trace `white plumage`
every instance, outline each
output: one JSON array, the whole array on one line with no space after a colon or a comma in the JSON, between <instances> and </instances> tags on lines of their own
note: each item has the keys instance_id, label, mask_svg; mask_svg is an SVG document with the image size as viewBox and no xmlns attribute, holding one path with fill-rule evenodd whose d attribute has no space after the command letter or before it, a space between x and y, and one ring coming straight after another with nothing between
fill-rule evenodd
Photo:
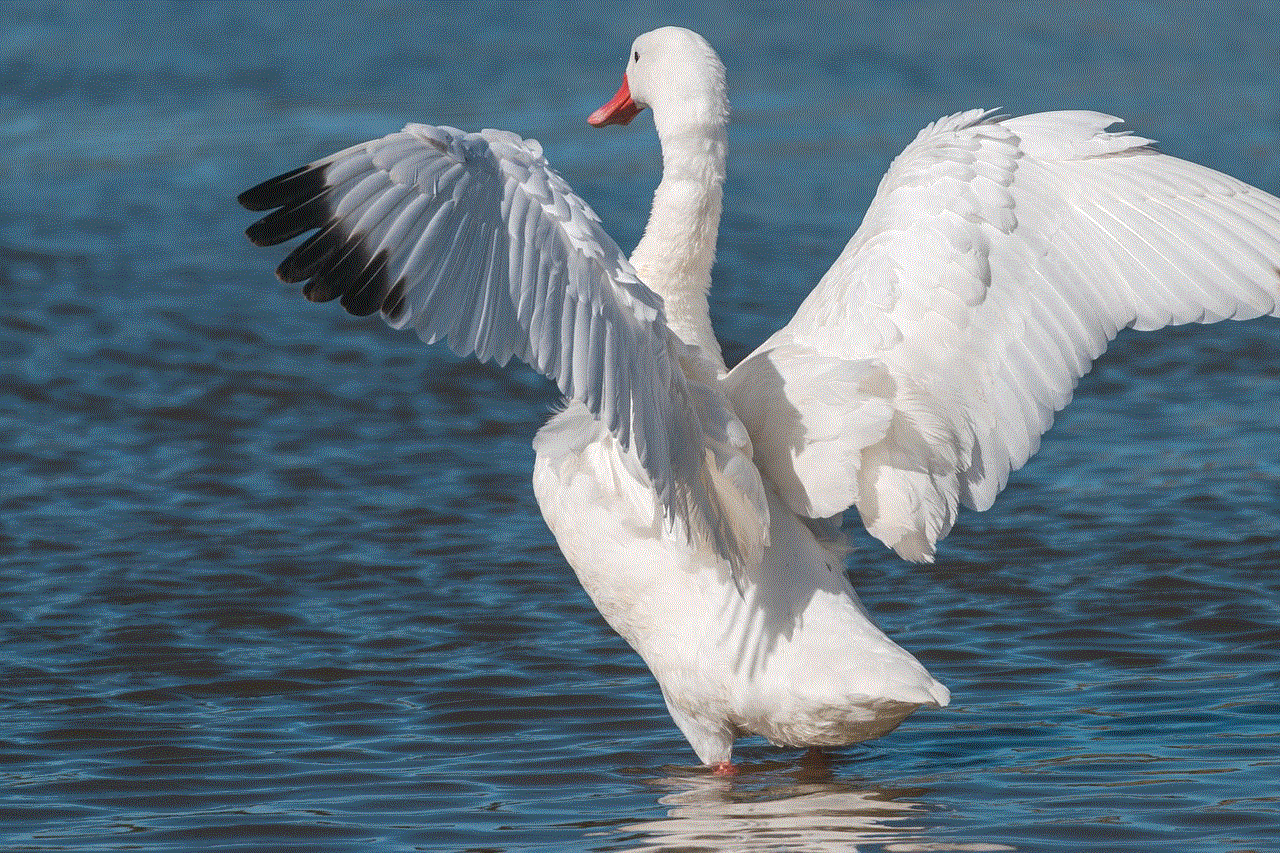
<instances>
[{"instance_id":1,"label":"white plumage","mask_svg":"<svg viewBox=\"0 0 1280 853\"><path fill-rule=\"evenodd\" d=\"M1027 461L1081 376L1121 328L1153 329L1176 323L1252 318L1275 312L1280 294L1280 205L1274 197L1212 170L1160 154L1141 138L1104 130L1120 119L1091 112L1060 112L1005 119L972 110L937 122L924 130L891 165L859 231L787 325L732 371L727 381L731 398L758 444L766 441L773 452L755 454L756 463L795 513L822 516L856 505L868 530L908 560L932 560L936 543L951 529L959 504L986 510L1014 471ZM747 396L784 400L782 425L807 436L791 454L779 446L777 411L747 405ZM837 375L845 401L833 409L827 388Z\"/></svg>"},{"instance_id":2,"label":"white plumage","mask_svg":"<svg viewBox=\"0 0 1280 853\"><path fill-rule=\"evenodd\" d=\"M721 207L728 105L721 62L700 35L665 27L636 39L621 89L591 123L622 123L649 106L663 147L663 176L644 237L628 261L589 208L548 165L538 144L498 130L474 133L416 124L275 178L241 194L245 207L272 211L247 231L255 243L272 244L315 230L278 268L282 280L307 282L306 295L415 329L423 339L502 363L515 355L556 381L568 403L535 437L534 492L562 551L606 620L647 661L674 718L702 761L727 770L735 737L752 732L792 746L834 746L884 735L918 707L947 705L949 692L873 624L847 581L839 515L855 505L868 531L909 560L931 560L962 505L984 510L1029 456L1080 378L1119 330L1275 314L1280 297L1280 200L1217 172L1160 154L1143 138L1105 130L1118 119L1086 111L1008 118L971 110L925 128L891 165L861 227L788 324L729 372L710 327L706 298Z\"/></svg>"}]
</instances>

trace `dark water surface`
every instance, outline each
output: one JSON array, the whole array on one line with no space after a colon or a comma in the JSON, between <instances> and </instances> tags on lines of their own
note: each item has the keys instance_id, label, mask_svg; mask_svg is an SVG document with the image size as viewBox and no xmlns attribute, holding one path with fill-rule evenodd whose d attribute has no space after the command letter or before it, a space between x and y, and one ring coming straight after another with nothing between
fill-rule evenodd
<instances>
[{"instance_id":1,"label":"dark water surface","mask_svg":"<svg viewBox=\"0 0 1280 853\"><path fill-rule=\"evenodd\" d=\"M650 120L604 133L583 122L615 89L631 37L660 23L685 23L709 35L729 65L735 120L714 310L733 361L782 323L851 235L887 163L929 119L967 107L1095 108L1121 115L1165 148L1280 193L1280 5L1134 3L1111 9L963 3L737 9L737 4L531 5L7 4L0 40L0 500L0 850L349 851L484 850L1264 851L1280 848L1280 322L1264 321L1121 336L991 512L965 515L933 566L907 566L861 534L850 564L856 585L886 628L955 692L951 709L919 714L888 738L843 751L824 772L755 740L739 746L746 773L727 781L699 771L640 661L605 627L558 554L530 496L531 440L555 396L528 370L481 367L278 287L269 272L282 254L250 248L234 194L264 177L414 120L532 135L626 247L638 238L658 168Z\"/></svg>"}]
</instances>

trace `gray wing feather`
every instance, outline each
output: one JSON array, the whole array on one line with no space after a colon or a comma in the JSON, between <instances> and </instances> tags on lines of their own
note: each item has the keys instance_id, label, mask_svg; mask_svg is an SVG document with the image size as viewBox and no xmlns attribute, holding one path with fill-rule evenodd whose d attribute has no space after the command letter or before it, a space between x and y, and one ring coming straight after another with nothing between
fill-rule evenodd
<instances>
[{"instance_id":1,"label":"gray wing feather","mask_svg":"<svg viewBox=\"0 0 1280 853\"><path fill-rule=\"evenodd\" d=\"M624 445L634 450L652 480L669 522L680 519L693 541L711 546L736 567L758 558L768 525L761 483L723 476L735 453L750 455L745 433L716 382L702 367L689 368L702 357L668 331L661 299L645 286L592 211L547 164L537 143L500 131L469 132L411 123L404 131L345 150L246 191L239 199L252 210L279 208L248 229L252 240L265 246L317 229L277 270L284 281L309 281L304 292L314 300L338 298L352 314L379 312L395 328L411 327L427 343L444 340L454 352L502 364L516 356L555 381L566 396L584 403Z\"/></svg>"}]
</instances>

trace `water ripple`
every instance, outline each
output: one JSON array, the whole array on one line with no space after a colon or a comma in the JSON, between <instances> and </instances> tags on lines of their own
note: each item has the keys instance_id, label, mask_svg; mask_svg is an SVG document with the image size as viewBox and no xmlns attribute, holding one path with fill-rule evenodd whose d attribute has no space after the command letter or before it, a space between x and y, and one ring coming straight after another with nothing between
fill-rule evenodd
<instances>
[{"instance_id":1,"label":"water ripple","mask_svg":"<svg viewBox=\"0 0 1280 853\"><path fill-rule=\"evenodd\" d=\"M869 850L886 851L1264 850L1280 835L1280 639L1280 459L1274 443L1280 336L1274 321L1121 336L990 514L966 513L934 566L905 566L860 533L850 570L871 611L953 689L954 705L816 766L790 751L744 742L740 777L720 780L697 768L643 665L601 621L550 541L530 492L531 437L555 401L554 389L528 372L471 364L272 286L269 257L245 244L234 193L274 171L416 119L473 127L503 125L535 136L626 245L635 242L654 179L657 155L647 134L593 134L580 126L630 30L668 22L579 4L451 7L445 16L393 1L355 15L345 6L8 4L0 54L1 219L0 402L0 778L0 847L16 850L406 851L411 850ZM959 3L948 18L892 3L849 9L688 9L729 60L736 110L714 314L731 360L740 357L786 318L844 243L888 161L923 123L960 107L1001 103L1015 112L1086 105L1126 115L1167 149L1280 190L1274 67L1280 23L1271 7L1227 4L1217 31L1177 11Z\"/></svg>"}]
</instances>

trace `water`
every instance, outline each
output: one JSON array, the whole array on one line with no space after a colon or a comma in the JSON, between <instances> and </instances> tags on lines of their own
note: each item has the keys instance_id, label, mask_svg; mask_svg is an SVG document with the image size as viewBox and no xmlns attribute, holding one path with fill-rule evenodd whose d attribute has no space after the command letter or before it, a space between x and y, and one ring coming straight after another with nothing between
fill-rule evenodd
<instances>
[{"instance_id":1,"label":"water","mask_svg":"<svg viewBox=\"0 0 1280 853\"><path fill-rule=\"evenodd\" d=\"M860 535L850 571L883 625L955 692L951 709L916 715L890 737L840 752L825 771L755 740L738 747L745 773L729 781L700 772L639 660L605 627L554 548L530 494L531 438L555 396L527 370L481 367L327 306L311 306L269 276L278 255L248 246L233 195L263 177L412 120L509 128L534 137L625 246L637 238L658 165L649 123L595 132L582 119L614 91L630 38L657 23L686 23L708 34L728 62L736 115L714 312L731 361L778 327L843 246L889 160L927 120L965 107L1002 105L1011 112L1084 105L1124 116L1167 149L1280 192L1280 6L1216 3L1211 17L1154 2L1106 9L997 3L739 10L735 5L220 5L7 5L0 43L0 282L7 297L0 313L0 621L4 674L0 681L0 849L49 851L772 850L1262 851L1280 849L1280 467L1275 400L1280 399L1280 323L1261 321L1120 337L992 512L965 515L934 566L906 566Z\"/></svg>"}]
</instances>

